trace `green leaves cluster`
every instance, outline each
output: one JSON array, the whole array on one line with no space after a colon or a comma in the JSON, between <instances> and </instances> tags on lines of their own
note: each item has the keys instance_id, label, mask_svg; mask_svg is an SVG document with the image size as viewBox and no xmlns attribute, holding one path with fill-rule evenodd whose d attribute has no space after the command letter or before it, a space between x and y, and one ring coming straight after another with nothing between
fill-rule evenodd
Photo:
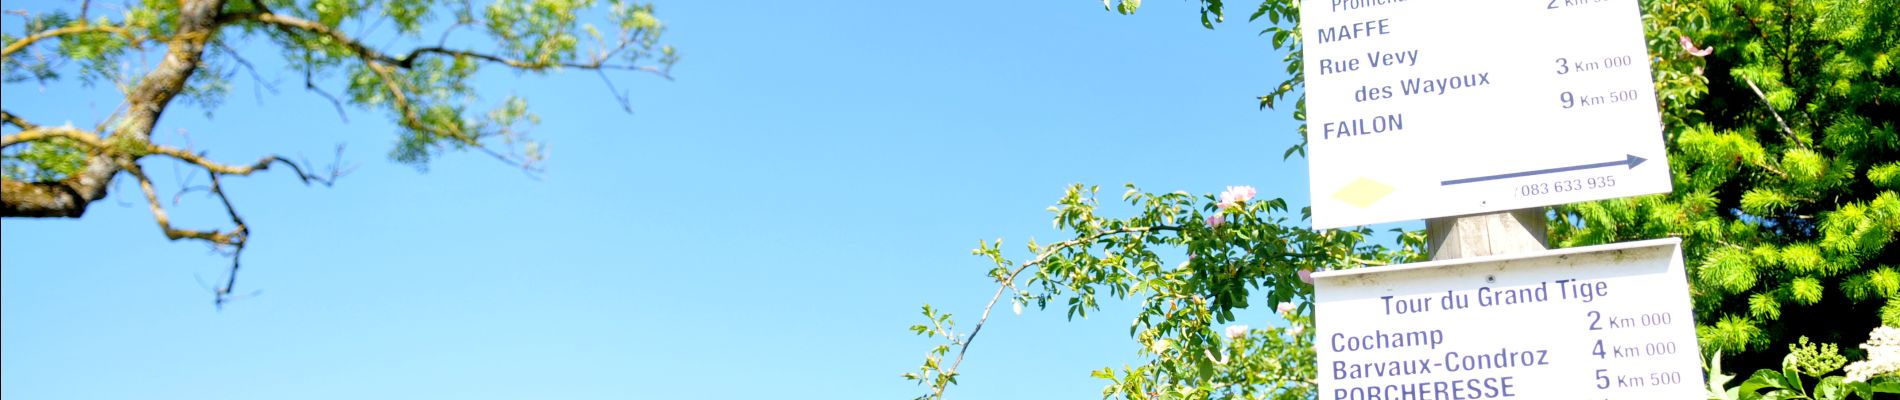
<instances>
[{"instance_id":1,"label":"green leaves cluster","mask_svg":"<svg viewBox=\"0 0 1900 400\"><path fill-rule=\"evenodd\" d=\"M1783 360L1780 369L1760 369L1737 387L1725 387L1734 375L1721 374L1720 353L1715 353L1710 359L1709 400L1775 400L1792 399L1841 400L1853 398L1876 399L1876 394L1900 394L1900 380L1889 377L1872 379L1868 381L1848 381L1846 377L1834 373L1846 364L1846 358L1839 353L1836 345L1811 343L1806 337L1800 337L1797 343L1788 345L1790 351Z\"/></svg>"},{"instance_id":2,"label":"green leaves cluster","mask_svg":"<svg viewBox=\"0 0 1900 400\"><path fill-rule=\"evenodd\" d=\"M928 353L924 362L916 372L901 374L905 379L916 381L919 385L928 384L935 388L943 388L956 383L955 365L945 365L945 359L952 346L963 346L972 336L961 336L954 331L955 326L950 313L940 313L926 303L922 309L923 315L930 321L929 325L918 324L909 329L915 334L931 338L941 338L946 342L935 346ZM930 396L920 396L920 400Z\"/></svg>"}]
</instances>

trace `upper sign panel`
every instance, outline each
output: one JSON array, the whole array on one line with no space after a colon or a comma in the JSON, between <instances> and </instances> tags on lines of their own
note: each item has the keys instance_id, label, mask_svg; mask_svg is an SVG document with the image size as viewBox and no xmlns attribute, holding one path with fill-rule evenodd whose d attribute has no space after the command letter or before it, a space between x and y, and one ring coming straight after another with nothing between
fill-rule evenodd
<instances>
[{"instance_id":1,"label":"upper sign panel","mask_svg":"<svg viewBox=\"0 0 1900 400\"><path fill-rule=\"evenodd\" d=\"M1326 228L1499 211L1671 191L1669 173L1637 0L1328 0L1303 4L1302 15L1313 227Z\"/></svg>"}]
</instances>

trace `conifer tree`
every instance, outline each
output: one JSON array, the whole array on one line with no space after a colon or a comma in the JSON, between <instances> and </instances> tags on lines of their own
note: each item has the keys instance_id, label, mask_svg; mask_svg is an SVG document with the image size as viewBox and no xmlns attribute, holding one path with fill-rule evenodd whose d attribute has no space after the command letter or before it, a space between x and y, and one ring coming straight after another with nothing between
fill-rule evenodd
<instances>
[{"instance_id":1,"label":"conifer tree","mask_svg":"<svg viewBox=\"0 0 1900 400\"><path fill-rule=\"evenodd\" d=\"M1671 236L1682 236L1699 323L1698 334L1704 351L1722 351L1737 371L1779 367L1785 345L1803 336L1828 343L1862 343L1875 325L1900 326L1900 246L1893 243L1900 224L1900 136L1896 136L1895 118L1900 116L1900 78L1895 73L1895 58L1900 56L1900 10L1890 3L1841 0L1721 0L1711 1L1651 0L1642 2L1675 187L1671 194L1611 200L1558 207L1552 215L1553 247L1567 247Z\"/></svg>"}]
</instances>

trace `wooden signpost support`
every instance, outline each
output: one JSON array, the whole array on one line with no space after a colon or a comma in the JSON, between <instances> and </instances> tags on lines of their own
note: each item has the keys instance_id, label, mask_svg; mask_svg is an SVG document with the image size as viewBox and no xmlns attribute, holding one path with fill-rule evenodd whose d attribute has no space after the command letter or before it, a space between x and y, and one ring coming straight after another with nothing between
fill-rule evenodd
<instances>
[{"instance_id":1,"label":"wooden signpost support","mask_svg":"<svg viewBox=\"0 0 1900 400\"><path fill-rule=\"evenodd\" d=\"M1431 261L1546 250L1548 246L1547 231L1544 208L1540 207L1493 213L1427 219L1427 250Z\"/></svg>"}]
</instances>

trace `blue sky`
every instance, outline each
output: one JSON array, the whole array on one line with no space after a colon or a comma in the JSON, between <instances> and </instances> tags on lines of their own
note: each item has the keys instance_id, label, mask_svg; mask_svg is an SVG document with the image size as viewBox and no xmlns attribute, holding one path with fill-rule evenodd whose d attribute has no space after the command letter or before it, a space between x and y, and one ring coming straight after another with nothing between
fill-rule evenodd
<instances>
[{"instance_id":1,"label":"blue sky","mask_svg":"<svg viewBox=\"0 0 1900 400\"><path fill-rule=\"evenodd\" d=\"M916 368L933 342L909 334L923 302L949 310L968 328L993 290L985 261L968 255L978 240L1003 238L1019 259L1025 238L1055 239L1046 210L1070 183L1100 184L1108 202L1130 181L1152 191L1218 192L1224 185L1255 185L1263 195L1306 204L1304 161L1281 161L1296 126L1286 112L1258 111L1254 99L1284 76L1278 55L1241 14L1215 31L1201 28L1193 2L1153 2L1129 17L1081 0L1009 2L658 2L668 39L685 53L670 82L638 74L615 75L616 85L631 92L635 114L624 113L594 74L518 75L492 68L476 83L487 98L522 95L545 121L533 132L553 146L547 172L536 180L478 153L442 156L424 173L386 160L395 132L386 114L351 110L347 124L265 52L250 57L282 92L262 92L242 74L221 109L174 108L157 129L159 140L209 150L213 158L237 161L275 152L325 161L339 142L356 170L333 187L306 187L278 171L225 182L255 232L238 288L263 294L216 310L201 283L221 277L227 261L198 243L164 241L133 185L124 181L81 220L4 219L0 276L0 397L25 399L420 398L910 398L923 390L897 375ZM1102 385L1087 370L1136 362L1125 313L1113 306L1089 320L1065 321L1062 311L999 313L971 351L951 398L1096 398ZM3 97L7 110L42 123L91 125L117 105L109 88L8 85ZM174 221L188 227L222 226L212 199L187 196ZM153 159L144 168L174 189L183 170Z\"/></svg>"}]
</instances>

